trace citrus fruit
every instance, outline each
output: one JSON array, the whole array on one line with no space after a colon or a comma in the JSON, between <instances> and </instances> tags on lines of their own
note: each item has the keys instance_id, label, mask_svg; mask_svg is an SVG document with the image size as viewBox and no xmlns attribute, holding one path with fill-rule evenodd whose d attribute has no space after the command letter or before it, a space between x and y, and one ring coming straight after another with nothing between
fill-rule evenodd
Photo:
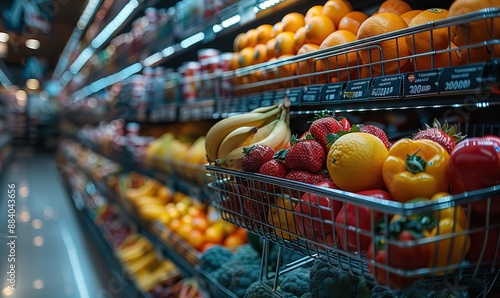
<instances>
[{"instance_id":1,"label":"citrus fruit","mask_svg":"<svg viewBox=\"0 0 500 298\"><path fill-rule=\"evenodd\" d=\"M248 241L244 238L237 234L230 234L224 239L223 246L228 247L236 247L244 244Z\"/></svg>"},{"instance_id":2,"label":"citrus fruit","mask_svg":"<svg viewBox=\"0 0 500 298\"><path fill-rule=\"evenodd\" d=\"M224 239L224 235L222 227L217 227L218 223L210 226L205 230L205 241L213 243L222 244Z\"/></svg>"},{"instance_id":3,"label":"citrus fruit","mask_svg":"<svg viewBox=\"0 0 500 298\"><path fill-rule=\"evenodd\" d=\"M239 33L235 38L233 44L233 49L235 52L239 52L240 51L247 46L247 38L246 33Z\"/></svg>"},{"instance_id":4,"label":"citrus fruit","mask_svg":"<svg viewBox=\"0 0 500 298\"><path fill-rule=\"evenodd\" d=\"M277 68L277 71L276 75L278 78L282 78L294 76L297 74L297 63L293 62L289 62L289 63L282 65ZM283 87L292 87L295 83L291 80L285 80L279 83ZM284 54L286 55L282 55L277 59L280 60L286 59L292 57L296 56L295 55L289 54Z\"/></svg>"},{"instance_id":5,"label":"citrus fruit","mask_svg":"<svg viewBox=\"0 0 500 298\"><path fill-rule=\"evenodd\" d=\"M277 57L276 51L275 50L276 44L276 40L275 38L271 38L266 44L266 54L268 58L269 59Z\"/></svg>"},{"instance_id":6,"label":"citrus fruit","mask_svg":"<svg viewBox=\"0 0 500 298\"><path fill-rule=\"evenodd\" d=\"M476 21L469 23L467 27L462 24L453 26L450 27L450 38L453 43L460 47L468 44L468 40L470 44L479 43L485 41L491 40L493 35L494 38L500 38L500 18L496 17L494 21L493 28L491 22L493 21L490 18ZM455 0L449 8L449 18L469 13L489 7L500 7L500 0ZM492 27L495 32L491 32Z\"/></svg>"},{"instance_id":7,"label":"citrus fruit","mask_svg":"<svg viewBox=\"0 0 500 298\"><path fill-rule=\"evenodd\" d=\"M262 24L256 28L257 39L257 43L260 44L265 44L270 38L271 40L272 29L273 31L273 26L269 24Z\"/></svg>"},{"instance_id":8,"label":"citrus fruit","mask_svg":"<svg viewBox=\"0 0 500 298\"><path fill-rule=\"evenodd\" d=\"M358 31L360 26L368 17L369 16L364 13L359 11L351 11L345 15L340 19L339 24L337 28L339 30L347 30L351 32L356 35Z\"/></svg>"},{"instance_id":9,"label":"citrus fruit","mask_svg":"<svg viewBox=\"0 0 500 298\"><path fill-rule=\"evenodd\" d=\"M417 15L423 11L421 10L411 10L409 11L404 13L400 15L403 20L408 24L409 24L412 19Z\"/></svg>"},{"instance_id":10,"label":"citrus fruit","mask_svg":"<svg viewBox=\"0 0 500 298\"><path fill-rule=\"evenodd\" d=\"M349 2L342 0L330 0L325 3L323 7L322 14L326 16L331 19L335 26L336 27L338 27L341 19L349 12L352 11L352 7Z\"/></svg>"},{"instance_id":11,"label":"citrus fruit","mask_svg":"<svg viewBox=\"0 0 500 298\"><path fill-rule=\"evenodd\" d=\"M306 43L305 38L305 34L306 30L305 26L300 28L295 32L294 39L294 49L296 52Z\"/></svg>"},{"instance_id":12,"label":"citrus fruit","mask_svg":"<svg viewBox=\"0 0 500 298\"><path fill-rule=\"evenodd\" d=\"M276 42L275 49L276 54L279 56L287 54L294 54L296 53L294 49L294 39L295 41L294 33L289 31L285 31L278 34L275 38Z\"/></svg>"},{"instance_id":13,"label":"citrus fruit","mask_svg":"<svg viewBox=\"0 0 500 298\"><path fill-rule=\"evenodd\" d=\"M382 187L384 183L382 175L382 168L384 163L388 156L388 150L380 139L373 135L367 133L357 132L353 132L342 136L332 144L328 153L326 164L329 173L335 184L344 190L354 192L372 189L378 189Z\"/></svg>"},{"instance_id":14,"label":"citrus fruit","mask_svg":"<svg viewBox=\"0 0 500 298\"><path fill-rule=\"evenodd\" d=\"M321 15L312 17L309 21L305 26L305 37L306 43L321 44L324 39L331 33L335 31L335 26L331 19L323 15Z\"/></svg>"},{"instance_id":15,"label":"citrus fruit","mask_svg":"<svg viewBox=\"0 0 500 298\"><path fill-rule=\"evenodd\" d=\"M411 54L408 50L404 37L395 38L379 42L378 46L382 49L382 54L378 48L360 51L359 54L364 64L373 63L377 63L372 66L374 70L381 71L383 65L386 71L392 71L398 68L398 61L401 67L409 61L406 57ZM363 22L358 31L357 38L359 40L372 37L402 29L407 28L407 24L405 22L399 15L388 12L384 12L371 16ZM403 58L390 62L385 62L381 64L376 62L381 62L381 56L383 61L400 58Z\"/></svg>"},{"instance_id":16,"label":"citrus fruit","mask_svg":"<svg viewBox=\"0 0 500 298\"><path fill-rule=\"evenodd\" d=\"M307 23L309 19L313 17L314 16L318 15L322 15L323 6L321 5L316 5L309 8L304 17L304 21Z\"/></svg>"},{"instance_id":17,"label":"citrus fruit","mask_svg":"<svg viewBox=\"0 0 500 298\"><path fill-rule=\"evenodd\" d=\"M246 32L247 42L247 47L253 47L258 44L257 37L257 33L256 29L251 29Z\"/></svg>"},{"instance_id":18,"label":"citrus fruit","mask_svg":"<svg viewBox=\"0 0 500 298\"><path fill-rule=\"evenodd\" d=\"M312 58L298 62L298 74L302 75L316 72L317 71L325 71L324 65L321 60L315 62L313 58ZM305 85L314 84L323 84L327 82L327 75L316 76L311 76L303 77L299 79L301 84ZM303 54L316 51L319 49L319 45L307 43L301 47L297 53L297 55Z\"/></svg>"},{"instance_id":19,"label":"citrus fruit","mask_svg":"<svg viewBox=\"0 0 500 298\"><path fill-rule=\"evenodd\" d=\"M284 26L282 22L276 22L278 23L274 24L271 34L271 38L275 38L278 34L284 31L284 29L283 31Z\"/></svg>"},{"instance_id":20,"label":"citrus fruit","mask_svg":"<svg viewBox=\"0 0 500 298\"><path fill-rule=\"evenodd\" d=\"M297 12L287 13L282 19L281 22L283 25L283 31L285 31L296 32L299 28L304 26L305 24L304 19L304 15L301 14Z\"/></svg>"},{"instance_id":21,"label":"citrus fruit","mask_svg":"<svg viewBox=\"0 0 500 298\"><path fill-rule=\"evenodd\" d=\"M267 49L265 44L259 44L254 47L254 64L257 64L265 62L268 60L267 53Z\"/></svg>"},{"instance_id":22,"label":"citrus fruit","mask_svg":"<svg viewBox=\"0 0 500 298\"><path fill-rule=\"evenodd\" d=\"M204 243L205 242L203 233L201 231L197 230L192 230L189 236L189 237L186 238L187 242L194 248L198 250L201 248Z\"/></svg>"},{"instance_id":23,"label":"citrus fruit","mask_svg":"<svg viewBox=\"0 0 500 298\"><path fill-rule=\"evenodd\" d=\"M329 35L320 45L320 49L322 49L337 46L351 42L356 40L356 35L349 31L345 30L337 30ZM327 62L327 70L334 70L340 68L345 68L357 65L357 60L358 60L356 52L347 52L349 53L336 55L328 58L326 64ZM339 81L343 81L347 80L350 70L345 70L332 73L339 78Z\"/></svg>"},{"instance_id":24,"label":"citrus fruit","mask_svg":"<svg viewBox=\"0 0 500 298\"><path fill-rule=\"evenodd\" d=\"M384 2L383 2L379 8L377 13L390 12L400 15L413 9L411 7L407 2L400 0L388 0Z\"/></svg>"},{"instance_id":25,"label":"citrus fruit","mask_svg":"<svg viewBox=\"0 0 500 298\"><path fill-rule=\"evenodd\" d=\"M405 38L408 49L412 54L423 53L431 51L439 51L447 48L449 42L448 27L436 29L430 31L426 31L419 33L408 35ZM408 27L413 27L435 21L446 19L448 15L448 10L437 8L432 8L423 11L414 17L413 18L408 25Z\"/></svg>"},{"instance_id":26,"label":"citrus fruit","mask_svg":"<svg viewBox=\"0 0 500 298\"><path fill-rule=\"evenodd\" d=\"M239 68L244 67L252 65L254 62L254 55L255 57L254 48L252 47L246 47L239 52Z\"/></svg>"},{"instance_id":27,"label":"citrus fruit","mask_svg":"<svg viewBox=\"0 0 500 298\"><path fill-rule=\"evenodd\" d=\"M461 64L465 65L472 63L485 62L489 61L493 57L500 57L500 45L491 45L489 46L481 46L468 49L463 47L461 50Z\"/></svg>"},{"instance_id":28,"label":"citrus fruit","mask_svg":"<svg viewBox=\"0 0 500 298\"><path fill-rule=\"evenodd\" d=\"M451 46L452 51L422 56L418 56L413 58L413 63L415 67L415 70L425 70L437 68L441 68L460 65L462 62L462 54L460 50L453 44Z\"/></svg>"}]
</instances>

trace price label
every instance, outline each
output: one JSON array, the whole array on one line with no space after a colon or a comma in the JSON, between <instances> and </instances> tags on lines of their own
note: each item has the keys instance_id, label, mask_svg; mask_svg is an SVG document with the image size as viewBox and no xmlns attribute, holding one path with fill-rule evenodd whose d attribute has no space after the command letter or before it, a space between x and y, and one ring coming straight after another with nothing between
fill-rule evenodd
<instances>
[{"instance_id":1,"label":"price label","mask_svg":"<svg viewBox=\"0 0 500 298\"><path fill-rule=\"evenodd\" d=\"M264 92L261 101L261 105L259 106L269 106L273 105L274 99L274 93L272 92Z\"/></svg>"},{"instance_id":2,"label":"price label","mask_svg":"<svg viewBox=\"0 0 500 298\"><path fill-rule=\"evenodd\" d=\"M373 83L370 92L370 97L378 98L383 97L383 98L394 97L401 98L401 89L403 77L399 74L397 75L377 77L373 80Z\"/></svg>"},{"instance_id":3,"label":"price label","mask_svg":"<svg viewBox=\"0 0 500 298\"><path fill-rule=\"evenodd\" d=\"M406 74L404 77L404 96L428 95L429 94L437 94L438 90L439 70L428 70L430 71L425 71Z\"/></svg>"},{"instance_id":4,"label":"price label","mask_svg":"<svg viewBox=\"0 0 500 298\"><path fill-rule=\"evenodd\" d=\"M321 92L320 99L321 97L321 102L328 103L337 102L341 101L342 91L344 84L342 83L335 83L333 84L327 84L323 85Z\"/></svg>"},{"instance_id":5,"label":"price label","mask_svg":"<svg viewBox=\"0 0 500 298\"><path fill-rule=\"evenodd\" d=\"M285 95L285 91L283 90L278 90L280 91L276 91L274 97L274 104L278 104L279 103L284 99Z\"/></svg>"},{"instance_id":6,"label":"price label","mask_svg":"<svg viewBox=\"0 0 500 298\"><path fill-rule=\"evenodd\" d=\"M184 122L189 121L191 116L191 110L189 106L184 105L179 108L179 121Z\"/></svg>"},{"instance_id":7,"label":"price label","mask_svg":"<svg viewBox=\"0 0 500 298\"><path fill-rule=\"evenodd\" d=\"M244 96L239 98L239 101L235 102L237 103L236 107L237 107L234 112L248 112L248 104L249 98L248 96Z\"/></svg>"},{"instance_id":8,"label":"price label","mask_svg":"<svg viewBox=\"0 0 500 298\"><path fill-rule=\"evenodd\" d=\"M369 90L371 79L359 79L361 80L356 80L348 82L343 92L343 94L342 98L345 100L352 100L363 99L367 98L369 94Z\"/></svg>"},{"instance_id":9,"label":"price label","mask_svg":"<svg viewBox=\"0 0 500 298\"><path fill-rule=\"evenodd\" d=\"M258 95L254 95L250 96L247 102L248 104L248 108L246 108L250 111L259 107L260 107L262 96L261 94L256 94Z\"/></svg>"},{"instance_id":10,"label":"price label","mask_svg":"<svg viewBox=\"0 0 500 298\"><path fill-rule=\"evenodd\" d=\"M290 101L292 105L299 105L302 93L302 88L292 88L286 90L286 96Z\"/></svg>"},{"instance_id":11,"label":"price label","mask_svg":"<svg viewBox=\"0 0 500 298\"><path fill-rule=\"evenodd\" d=\"M439 80L439 91L444 93L476 89L480 87L480 83L479 79L483 77L485 63L481 63L479 64L473 64L465 66L446 68L443 69L440 75Z\"/></svg>"},{"instance_id":12,"label":"price label","mask_svg":"<svg viewBox=\"0 0 500 298\"><path fill-rule=\"evenodd\" d=\"M311 104L320 103L321 95L321 90L323 86L321 85L311 85L313 86L309 86L303 87L301 103L306 104Z\"/></svg>"},{"instance_id":13,"label":"price label","mask_svg":"<svg viewBox=\"0 0 500 298\"><path fill-rule=\"evenodd\" d=\"M215 111L215 107L214 105L210 105L202 108L202 118L205 119L212 119Z\"/></svg>"}]
</instances>

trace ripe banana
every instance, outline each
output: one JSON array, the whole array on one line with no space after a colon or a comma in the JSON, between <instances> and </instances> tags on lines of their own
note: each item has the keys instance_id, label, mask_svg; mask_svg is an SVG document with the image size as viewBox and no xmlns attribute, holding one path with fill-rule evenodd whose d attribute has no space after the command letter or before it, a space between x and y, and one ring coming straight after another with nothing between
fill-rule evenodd
<instances>
[{"instance_id":1,"label":"ripe banana","mask_svg":"<svg viewBox=\"0 0 500 298\"><path fill-rule=\"evenodd\" d=\"M236 115L222 120L213 125L207 133L205 147L206 145L207 158L209 162L214 162L218 157L219 148L225 137L235 129L242 126L254 126L259 127L279 117L282 109L283 104L280 104L275 107L265 112L252 112Z\"/></svg>"},{"instance_id":2,"label":"ripe banana","mask_svg":"<svg viewBox=\"0 0 500 298\"><path fill-rule=\"evenodd\" d=\"M157 190L162 186L160 183L153 179L147 179L142 186L136 189L132 188L127 190L127 194L126 195L128 199L133 200L134 200L140 197L149 196L154 196Z\"/></svg>"},{"instance_id":3,"label":"ripe banana","mask_svg":"<svg viewBox=\"0 0 500 298\"><path fill-rule=\"evenodd\" d=\"M134 244L129 245L123 248L118 250L117 253L118 257L123 261L128 263L129 262L133 260L134 260L140 256L143 256L144 254L152 249L152 244L146 239L141 237L141 238L137 240Z\"/></svg>"},{"instance_id":4,"label":"ripe banana","mask_svg":"<svg viewBox=\"0 0 500 298\"><path fill-rule=\"evenodd\" d=\"M282 109L283 109L279 119L274 128L266 137L261 140L246 146L242 146L234 149L228 154L226 156L216 160L216 165L233 169L241 170L241 160L244 155L243 149L246 147L250 147L257 144L263 145L267 145L271 147L276 150L279 150L283 148L291 138L291 130L289 124L290 113L289 112L289 108L283 106Z\"/></svg>"},{"instance_id":5,"label":"ripe banana","mask_svg":"<svg viewBox=\"0 0 500 298\"><path fill-rule=\"evenodd\" d=\"M255 143L262 140L263 139L269 135L274 129L279 121L279 119L276 119L272 121L259 128L258 128L257 132L253 135L253 137L250 142L251 143ZM244 146L244 144L240 145L243 146ZM222 155L220 156L224 156L226 155Z\"/></svg>"},{"instance_id":6,"label":"ripe banana","mask_svg":"<svg viewBox=\"0 0 500 298\"><path fill-rule=\"evenodd\" d=\"M261 107L256 108L253 110L249 112L251 113L264 113L272 110L278 107L278 104L274 104L276 105Z\"/></svg>"},{"instance_id":7,"label":"ripe banana","mask_svg":"<svg viewBox=\"0 0 500 298\"><path fill-rule=\"evenodd\" d=\"M231 132L225 137L220 146L218 152L218 156L225 156L231 151L235 148L248 145L251 141L258 130L257 126L242 126L237 128Z\"/></svg>"}]
</instances>

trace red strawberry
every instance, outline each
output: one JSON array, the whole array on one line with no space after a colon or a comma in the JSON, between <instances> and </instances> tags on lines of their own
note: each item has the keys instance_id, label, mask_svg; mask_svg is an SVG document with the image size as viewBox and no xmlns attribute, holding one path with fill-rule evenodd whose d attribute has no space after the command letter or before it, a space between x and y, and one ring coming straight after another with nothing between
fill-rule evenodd
<instances>
[{"instance_id":1,"label":"red strawberry","mask_svg":"<svg viewBox=\"0 0 500 298\"><path fill-rule=\"evenodd\" d=\"M281 178L285 178L289 171L288 169L282 161L277 159L271 159L263 164L259 170L259 173L262 174Z\"/></svg>"},{"instance_id":2,"label":"red strawberry","mask_svg":"<svg viewBox=\"0 0 500 298\"><path fill-rule=\"evenodd\" d=\"M437 119L434 119L433 126L431 127L427 124L425 124L426 129L414 134L413 137L414 140L425 139L431 140L437 142L443 147L450 153L455 147L456 144L467 136L461 134L461 132L457 132L457 125L455 124L451 126L445 121L445 122L442 126Z\"/></svg>"},{"instance_id":3,"label":"red strawberry","mask_svg":"<svg viewBox=\"0 0 500 298\"><path fill-rule=\"evenodd\" d=\"M322 145L317 141L313 139L299 140L292 140L292 146L288 150L285 155L284 162L287 167L292 170L304 170L313 173L317 173L323 169L325 163L325 159L326 155Z\"/></svg>"},{"instance_id":4,"label":"red strawberry","mask_svg":"<svg viewBox=\"0 0 500 298\"><path fill-rule=\"evenodd\" d=\"M245 154L241 161L241 166L244 171L253 172L259 172L260 167L266 162L272 159L275 153L275 151L271 146L257 144L253 146L248 148L244 148L244 152Z\"/></svg>"},{"instance_id":5,"label":"red strawberry","mask_svg":"<svg viewBox=\"0 0 500 298\"><path fill-rule=\"evenodd\" d=\"M322 115L317 115L316 119L311 123L309 130L310 134L322 145L325 152L328 152L329 148L327 140L326 135L331 133L335 134L342 130L343 130L343 125L336 119L332 116L324 115L326 114L320 114Z\"/></svg>"},{"instance_id":6,"label":"red strawberry","mask_svg":"<svg viewBox=\"0 0 500 298\"><path fill-rule=\"evenodd\" d=\"M388 150L391 146L391 144L387 136L384 131L380 128L376 126L372 125L364 125L359 127L360 131L363 132L371 134L375 136L381 140Z\"/></svg>"},{"instance_id":7,"label":"red strawberry","mask_svg":"<svg viewBox=\"0 0 500 298\"><path fill-rule=\"evenodd\" d=\"M310 184L314 184L325 181L332 181L330 176L328 172L324 171L320 173L313 173L305 171L297 170L293 170L288 173L285 178L291 180L302 182Z\"/></svg>"}]
</instances>

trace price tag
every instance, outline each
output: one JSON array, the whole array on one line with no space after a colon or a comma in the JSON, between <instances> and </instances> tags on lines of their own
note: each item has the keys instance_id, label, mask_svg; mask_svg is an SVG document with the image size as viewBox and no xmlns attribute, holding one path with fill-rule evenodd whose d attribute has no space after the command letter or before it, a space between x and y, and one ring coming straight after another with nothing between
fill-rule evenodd
<instances>
[{"instance_id":1,"label":"price tag","mask_svg":"<svg viewBox=\"0 0 500 298\"><path fill-rule=\"evenodd\" d=\"M480 83L479 79L483 77L485 63L481 63L479 64L473 64L465 66L446 68L443 69L440 75L439 80L439 92L444 93L476 89L480 87Z\"/></svg>"},{"instance_id":2,"label":"price tag","mask_svg":"<svg viewBox=\"0 0 500 298\"><path fill-rule=\"evenodd\" d=\"M244 96L239 98L239 101L236 102L237 104L236 108L234 112L248 112L248 104L249 98L248 96Z\"/></svg>"},{"instance_id":3,"label":"price tag","mask_svg":"<svg viewBox=\"0 0 500 298\"><path fill-rule=\"evenodd\" d=\"M179 108L179 121L184 122L189 121L191 116L191 111L189 106L184 105Z\"/></svg>"},{"instance_id":4,"label":"price tag","mask_svg":"<svg viewBox=\"0 0 500 298\"><path fill-rule=\"evenodd\" d=\"M247 102L248 102L248 110L250 111L259 107L260 107L262 96L261 94L258 94L250 96Z\"/></svg>"},{"instance_id":5,"label":"price tag","mask_svg":"<svg viewBox=\"0 0 500 298\"><path fill-rule=\"evenodd\" d=\"M273 92L264 92L261 101L261 105L259 106L269 106L273 105L274 100L274 96Z\"/></svg>"},{"instance_id":6,"label":"price tag","mask_svg":"<svg viewBox=\"0 0 500 298\"><path fill-rule=\"evenodd\" d=\"M284 99L285 95L285 91L283 90L278 90L280 91L276 91L274 97L274 104L278 104L279 103Z\"/></svg>"},{"instance_id":7,"label":"price tag","mask_svg":"<svg viewBox=\"0 0 500 298\"><path fill-rule=\"evenodd\" d=\"M321 95L321 90L323 86L324 85L311 85L313 86L309 86L303 87L301 103L306 104L311 104L320 103Z\"/></svg>"},{"instance_id":8,"label":"price tag","mask_svg":"<svg viewBox=\"0 0 500 298\"><path fill-rule=\"evenodd\" d=\"M424 71L406 74L404 76L404 96L411 96L433 94L437 94L438 90L439 70L431 70L427 71Z\"/></svg>"},{"instance_id":9,"label":"price tag","mask_svg":"<svg viewBox=\"0 0 500 298\"><path fill-rule=\"evenodd\" d=\"M214 105L210 105L202 108L202 118L205 119L212 119L215 111L215 109Z\"/></svg>"},{"instance_id":10,"label":"price tag","mask_svg":"<svg viewBox=\"0 0 500 298\"><path fill-rule=\"evenodd\" d=\"M299 105L302 93L302 88L290 88L292 89L287 89L285 95L286 93L286 96L290 101L292 105Z\"/></svg>"},{"instance_id":11,"label":"price tag","mask_svg":"<svg viewBox=\"0 0 500 298\"><path fill-rule=\"evenodd\" d=\"M320 99L321 97L321 102L326 103L339 102L341 99L342 91L344 83L335 83L333 84L326 84L322 86L321 92Z\"/></svg>"},{"instance_id":12,"label":"price tag","mask_svg":"<svg viewBox=\"0 0 500 298\"><path fill-rule=\"evenodd\" d=\"M401 98L402 75L398 74L399 75L386 76L378 77L374 78L372 86L370 90L370 97L379 98L383 97L384 98L394 97Z\"/></svg>"},{"instance_id":13,"label":"price tag","mask_svg":"<svg viewBox=\"0 0 500 298\"><path fill-rule=\"evenodd\" d=\"M361 80L356 80L348 82L346 87L343 92L343 99L348 99L352 100L361 99L367 98L369 94L369 90L371 79L359 79Z\"/></svg>"}]
</instances>

